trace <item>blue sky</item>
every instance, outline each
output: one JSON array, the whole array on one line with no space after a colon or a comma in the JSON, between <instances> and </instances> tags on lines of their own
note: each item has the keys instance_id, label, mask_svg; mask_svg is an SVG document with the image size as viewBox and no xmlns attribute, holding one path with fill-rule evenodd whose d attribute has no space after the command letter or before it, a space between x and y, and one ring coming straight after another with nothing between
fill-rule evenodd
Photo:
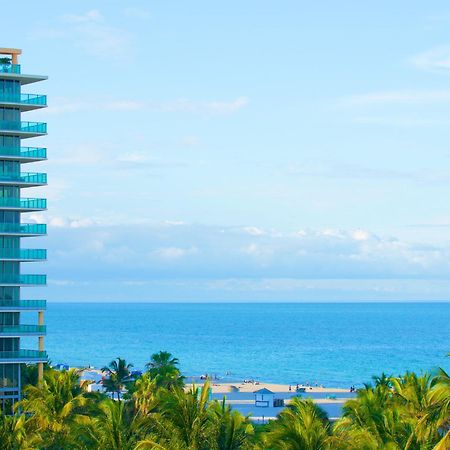
<instances>
[{"instance_id":1,"label":"blue sky","mask_svg":"<svg viewBox=\"0 0 450 450\"><path fill-rule=\"evenodd\" d=\"M50 135L28 144L49 146L49 161L26 169L49 172L49 187L25 194L49 197L48 213L31 215L30 220L49 222L49 237L25 244L49 247L47 298L54 301L191 301L448 300L450 296L450 147L450 5L443 1L354 2L253 1L239 2L83 1L71 2L41 1L34 4L3 4L2 45L23 48L22 72L49 74L49 82L27 86L26 92L49 94L49 109L27 114L26 120L48 121Z\"/></svg>"}]
</instances>

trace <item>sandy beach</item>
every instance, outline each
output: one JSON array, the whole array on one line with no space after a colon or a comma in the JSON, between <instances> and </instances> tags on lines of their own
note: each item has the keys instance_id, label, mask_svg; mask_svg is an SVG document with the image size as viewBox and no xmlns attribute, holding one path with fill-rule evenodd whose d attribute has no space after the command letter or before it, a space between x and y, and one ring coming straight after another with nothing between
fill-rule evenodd
<instances>
[{"instance_id":1,"label":"sandy beach","mask_svg":"<svg viewBox=\"0 0 450 450\"><path fill-rule=\"evenodd\" d=\"M241 383L233 382L212 382L212 394L224 394L232 392L252 393L260 389L267 389L275 393L294 393L296 390L296 385L280 384L261 382L246 383L242 382ZM304 388L306 393L319 393L338 394L350 391L348 389L325 387L320 387L299 385L300 388ZM195 383L198 385L202 385L203 383ZM288 390L290 386L292 390Z\"/></svg>"},{"instance_id":2,"label":"sandy beach","mask_svg":"<svg viewBox=\"0 0 450 450\"><path fill-rule=\"evenodd\" d=\"M318 386L295 385L272 383L253 380L239 381L229 381L211 380L211 398L221 401L225 397L225 403L243 414L250 417L252 421L262 423L268 420L273 420L282 409L290 403L295 396L299 394L312 400L326 410L331 420L335 420L339 417L342 406L349 398L349 389ZM281 399L282 405L272 405L262 408L256 406L254 393L262 389L266 389L273 393L275 397ZM81 379L99 382L104 375L99 369L82 369ZM198 387L202 387L206 382L198 377L186 377L185 391L189 391L193 384ZM300 388L298 392L296 387Z\"/></svg>"},{"instance_id":3,"label":"sandy beach","mask_svg":"<svg viewBox=\"0 0 450 450\"><path fill-rule=\"evenodd\" d=\"M212 394L242 393L253 393L260 389L267 389L275 393L281 393L292 394L296 392L297 385L281 384L258 381L247 381L221 382L213 379L211 382ZM332 394L348 393L349 389L319 386L311 386L299 384L298 387L304 389L304 393L316 393ZM100 379L104 376L100 369L94 368L76 368L80 370L82 379ZM193 383L197 386L203 386L205 380L194 379L190 377L186 377L186 389L190 389Z\"/></svg>"}]
</instances>

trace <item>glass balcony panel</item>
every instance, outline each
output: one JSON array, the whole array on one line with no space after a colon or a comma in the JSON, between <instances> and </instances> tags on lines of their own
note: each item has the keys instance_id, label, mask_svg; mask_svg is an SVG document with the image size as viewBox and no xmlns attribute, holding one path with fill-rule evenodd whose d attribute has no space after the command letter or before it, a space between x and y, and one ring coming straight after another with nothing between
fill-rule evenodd
<instances>
[{"instance_id":1,"label":"glass balcony panel","mask_svg":"<svg viewBox=\"0 0 450 450\"><path fill-rule=\"evenodd\" d=\"M0 64L0 73L9 73L20 74L21 72L21 66L17 64Z\"/></svg>"},{"instance_id":2,"label":"glass balcony panel","mask_svg":"<svg viewBox=\"0 0 450 450\"><path fill-rule=\"evenodd\" d=\"M5 309L46 309L46 300L10 300L2 299L0 302L0 309L4 308Z\"/></svg>"},{"instance_id":3,"label":"glass balcony panel","mask_svg":"<svg viewBox=\"0 0 450 450\"><path fill-rule=\"evenodd\" d=\"M28 359L35 360L33 359L42 360L47 360L48 356L46 351L28 350L23 349L18 351L0 351L0 360L24 360Z\"/></svg>"},{"instance_id":4,"label":"glass balcony panel","mask_svg":"<svg viewBox=\"0 0 450 450\"><path fill-rule=\"evenodd\" d=\"M40 274L23 274L19 275L13 274L0 274L0 286L3 285L46 285L46 275Z\"/></svg>"},{"instance_id":5,"label":"glass balcony panel","mask_svg":"<svg viewBox=\"0 0 450 450\"><path fill-rule=\"evenodd\" d=\"M0 172L0 181L13 182L23 183L38 184L47 184L47 173L33 173L25 172L18 174L8 173L4 173Z\"/></svg>"},{"instance_id":6,"label":"glass balcony panel","mask_svg":"<svg viewBox=\"0 0 450 450\"><path fill-rule=\"evenodd\" d=\"M46 106L47 102L47 95L32 94L10 93L5 92L0 94L0 102L16 103L20 104L31 105Z\"/></svg>"},{"instance_id":7,"label":"glass balcony panel","mask_svg":"<svg viewBox=\"0 0 450 450\"><path fill-rule=\"evenodd\" d=\"M0 260L45 260L47 257L47 253L46 249L29 249L7 248L0 248Z\"/></svg>"},{"instance_id":8,"label":"glass balcony panel","mask_svg":"<svg viewBox=\"0 0 450 450\"><path fill-rule=\"evenodd\" d=\"M8 121L0 121L0 130L16 131L20 132L41 133L47 133L47 124L40 122L30 122Z\"/></svg>"},{"instance_id":9,"label":"glass balcony panel","mask_svg":"<svg viewBox=\"0 0 450 450\"><path fill-rule=\"evenodd\" d=\"M46 224L35 224L31 223L27 224L0 223L0 234L5 233L27 235L27 234L34 235L44 235L47 231Z\"/></svg>"},{"instance_id":10,"label":"glass balcony panel","mask_svg":"<svg viewBox=\"0 0 450 450\"><path fill-rule=\"evenodd\" d=\"M47 205L46 199L38 198L22 198L4 197L0 199L0 208L10 208L25 209L23 210L29 209L31 210L36 209L46 209Z\"/></svg>"},{"instance_id":11,"label":"glass balcony panel","mask_svg":"<svg viewBox=\"0 0 450 450\"><path fill-rule=\"evenodd\" d=\"M45 334L46 330L46 325L25 325L0 325L0 335L12 335L17 333L18 335L29 334L41 334L39 333Z\"/></svg>"},{"instance_id":12,"label":"glass balcony panel","mask_svg":"<svg viewBox=\"0 0 450 450\"><path fill-rule=\"evenodd\" d=\"M47 149L38 147L17 147L13 148L9 147L0 147L0 159L2 156L13 157L25 158L42 159L47 159Z\"/></svg>"}]
</instances>

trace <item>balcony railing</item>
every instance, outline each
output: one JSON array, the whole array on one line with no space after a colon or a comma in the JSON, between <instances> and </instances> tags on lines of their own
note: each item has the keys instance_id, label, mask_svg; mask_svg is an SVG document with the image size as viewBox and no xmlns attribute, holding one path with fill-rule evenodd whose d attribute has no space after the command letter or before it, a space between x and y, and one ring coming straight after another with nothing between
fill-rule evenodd
<instances>
[{"instance_id":1,"label":"balcony railing","mask_svg":"<svg viewBox=\"0 0 450 450\"><path fill-rule=\"evenodd\" d=\"M18 351L0 351L0 361L4 362L4 360L13 361L17 360L18 361L45 361L49 358L46 351L30 350L25 350L23 349Z\"/></svg>"},{"instance_id":2,"label":"balcony railing","mask_svg":"<svg viewBox=\"0 0 450 450\"><path fill-rule=\"evenodd\" d=\"M45 235L47 232L47 228L46 224L22 223L23 224L5 223L0 223L0 234L8 234L31 235Z\"/></svg>"},{"instance_id":3,"label":"balcony railing","mask_svg":"<svg viewBox=\"0 0 450 450\"><path fill-rule=\"evenodd\" d=\"M33 310L41 310L46 309L46 300L8 300L4 299L0 301L0 310L28 310L26 309Z\"/></svg>"},{"instance_id":4,"label":"balcony railing","mask_svg":"<svg viewBox=\"0 0 450 450\"><path fill-rule=\"evenodd\" d=\"M4 336L9 335L7 336L37 335L41 335L46 333L46 325L0 325L0 336Z\"/></svg>"},{"instance_id":5,"label":"balcony railing","mask_svg":"<svg viewBox=\"0 0 450 450\"><path fill-rule=\"evenodd\" d=\"M13 157L35 159L47 159L47 149L38 147L18 147L14 148L8 147L0 147L0 158L4 156L7 157Z\"/></svg>"},{"instance_id":6,"label":"balcony railing","mask_svg":"<svg viewBox=\"0 0 450 450\"><path fill-rule=\"evenodd\" d=\"M20 198L4 197L0 199L0 209L4 208L24 210L41 210L46 209L47 205L46 199L38 198Z\"/></svg>"},{"instance_id":7,"label":"balcony railing","mask_svg":"<svg viewBox=\"0 0 450 450\"><path fill-rule=\"evenodd\" d=\"M8 248L0 248L0 260L17 260L24 261L31 260L29 261L38 260L46 260L47 256L47 252L46 249L30 249Z\"/></svg>"},{"instance_id":8,"label":"balcony railing","mask_svg":"<svg viewBox=\"0 0 450 450\"><path fill-rule=\"evenodd\" d=\"M15 286L26 285L46 285L46 275L40 274L22 274L18 275L14 274L0 274L0 286L11 285Z\"/></svg>"},{"instance_id":9,"label":"balcony railing","mask_svg":"<svg viewBox=\"0 0 450 450\"><path fill-rule=\"evenodd\" d=\"M29 105L46 106L47 104L47 96L45 95L34 94L14 93L8 93L4 92L0 94L0 102L14 103L19 104Z\"/></svg>"},{"instance_id":10,"label":"balcony railing","mask_svg":"<svg viewBox=\"0 0 450 450\"><path fill-rule=\"evenodd\" d=\"M27 172L19 173L13 174L15 173L4 173L0 172L0 182L22 183L27 184L47 184L47 173L31 173Z\"/></svg>"},{"instance_id":11,"label":"balcony railing","mask_svg":"<svg viewBox=\"0 0 450 450\"><path fill-rule=\"evenodd\" d=\"M0 64L0 73L9 73L20 74L21 72L21 66L17 64Z\"/></svg>"},{"instance_id":12,"label":"balcony railing","mask_svg":"<svg viewBox=\"0 0 450 450\"><path fill-rule=\"evenodd\" d=\"M0 130L14 131L28 133L36 133L43 134L47 133L47 124L42 122L31 122L9 121L0 121Z\"/></svg>"}]
</instances>

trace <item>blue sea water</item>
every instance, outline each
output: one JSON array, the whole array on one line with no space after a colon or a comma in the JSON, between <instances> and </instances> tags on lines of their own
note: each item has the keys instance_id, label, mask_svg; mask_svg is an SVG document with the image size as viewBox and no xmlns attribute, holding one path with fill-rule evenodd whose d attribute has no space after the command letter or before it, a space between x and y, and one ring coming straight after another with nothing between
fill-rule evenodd
<instances>
[{"instance_id":1,"label":"blue sea water","mask_svg":"<svg viewBox=\"0 0 450 450\"><path fill-rule=\"evenodd\" d=\"M143 368L153 352L168 350L179 358L183 372L188 375L213 374L223 376L229 371L235 379L254 378L266 381L289 383L306 382L342 387L370 381L372 375L384 373L395 375L410 370L419 372L440 367L450 370L450 358L445 357L450 351L450 303L359 303L239 304L69 303L49 303L46 318L48 329L46 348L53 363L64 362L74 366L92 365L102 367L118 356L123 357L137 368Z\"/></svg>"}]
</instances>

